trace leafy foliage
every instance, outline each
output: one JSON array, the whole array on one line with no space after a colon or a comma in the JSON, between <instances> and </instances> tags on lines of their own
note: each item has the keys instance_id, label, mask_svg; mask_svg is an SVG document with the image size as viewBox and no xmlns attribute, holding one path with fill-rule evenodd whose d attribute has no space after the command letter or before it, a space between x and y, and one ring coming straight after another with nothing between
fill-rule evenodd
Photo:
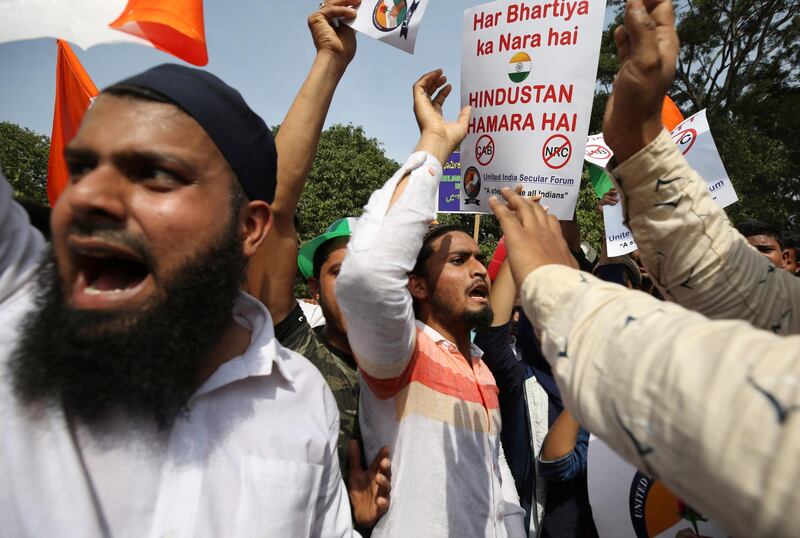
<instances>
[{"instance_id":1,"label":"leafy foliage","mask_svg":"<svg viewBox=\"0 0 800 538\"><path fill-rule=\"evenodd\" d=\"M705 108L716 144L739 197L739 202L725 209L733 220L756 219L769 221L789 231L796 231L800 220L800 127L794 120L800 101L800 67L800 0L676 0L675 5L677 26L681 45L675 80L669 93L687 117ZM613 30L621 21L624 4L621 0L611 0L608 5L617 11L603 38L596 96L591 121L591 133L601 129L602 113L617 67Z\"/></svg>"},{"instance_id":2,"label":"leafy foliage","mask_svg":"<svg viewBox=\"0 0 800 538\"><path fill-rule=\"evenodd\" d=\"M386 156L381 143L377 139L367 137L362 127L338 124L330 127L322 133L315 160L299 204L298 212L301 240L305 242L320 234L337 219L349 216L360 216L371 193L383 185L399 168L399 164Z\"/></svg>"},{"instance_id":3,"label":"leafy foliage","mask_svg":"<svg viewBox=\"0 0 800 538\"><path fill-rule=\"evenodd\" d=\"M46 205L48 204L46 185L50 142L49 137L38 134L30 130L9 122L0 122L0 167L14 190L15 197Z\"/></svg>"}]
</instances>

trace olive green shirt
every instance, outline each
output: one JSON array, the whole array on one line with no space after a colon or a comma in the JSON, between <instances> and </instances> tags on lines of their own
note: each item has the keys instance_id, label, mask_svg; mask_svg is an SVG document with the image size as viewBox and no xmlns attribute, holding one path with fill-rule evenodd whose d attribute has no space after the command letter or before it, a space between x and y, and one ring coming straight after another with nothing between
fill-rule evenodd
<instances>
[{"instance_id":1,"label":"olive green shirt","mask_svg":"<svg viewBox=\"0 0 800 538\"><path fill-rule=\"evenodd\" d=\"M334 395L340 415L340 428L337 446L342 475L346 480L348 464L347 448L350 440L354 438L360 440L358 425L358 415L359 389L356 363L352 357L327 345L322 336L324 326L314 329L308 324L299 303L286 318L275 325L275 336L282 345L304 356L319 369Z\"/></svg>"}]
</instances>

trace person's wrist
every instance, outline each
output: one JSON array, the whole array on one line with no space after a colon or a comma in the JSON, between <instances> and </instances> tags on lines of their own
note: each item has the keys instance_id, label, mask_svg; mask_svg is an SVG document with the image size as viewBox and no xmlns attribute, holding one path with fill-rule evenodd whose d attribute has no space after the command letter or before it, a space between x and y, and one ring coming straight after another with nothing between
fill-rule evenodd
<instances>
[{"instance_id":1,"label":"person's wrist","mask_svg":"<svg viewBox=\"0 0 800 538\"><path fill-rule=\"evenodd\" d=\"M429 153L438 159L439 163L445 163L452 152L452 145L446 138L439 134L435 133L429 133L423 132L415 149L415 151L424 151Z\"/></svg>"},{"instance_id":2,"label":"person's wrist","mask_svg":"<svg viewBox=\"0 0 800 538\"><path fill-rule=\"evenodd\" d=\"M640 128L624 128L621 133L604 138L612 151L617 165L621 164L649 145L652 141L656 139L663 129L659 115L658 119L651 119L641 124Z\"/></svg>"},{"instance_id":3,"label":"person's wrist","mask_svg":"<svg viewBox=\"0 0 800 538\"><path fill-rule=\"evenodd\" d=\"M328 49L323 48L318 50L315 59L315 63L316 63L326 70L329 75L339 78L344 74L352 58L346 58L344 54L335 52Z\"/></svg>"}]
</instances>

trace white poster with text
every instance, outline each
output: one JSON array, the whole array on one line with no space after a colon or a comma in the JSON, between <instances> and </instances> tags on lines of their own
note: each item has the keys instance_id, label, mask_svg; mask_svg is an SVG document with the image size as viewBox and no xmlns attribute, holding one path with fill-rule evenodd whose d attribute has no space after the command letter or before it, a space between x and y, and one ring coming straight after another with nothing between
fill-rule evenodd
<instances>
[{"instance_id":1,"label":"white poster with text","mask_svg":"<svg viewBox=\"0 0 800 538\"><path fill-rule=\"evenodd\" d=\"M689 164L704 180L713 199L722 209L739 200L725 169L712 136L705 109L680 123L671 133L671 137L683 154ZM624 219L621 203L614 206L603 206L603 213L607 246L609 256L615 256L632 252L638 248L629 229L623 223ZM613 155L604 141L602 134L588 136L584 159L588 162L604 168Z\"/></svg>"},{"instance_id":2,"label":"white poster with text","mask_svg":"<svg viewBox=\"0 0 800 538\"><path fill-rule=\"evenodd\" d=\"M603 214L607 254L610 257L620 256L634 251L638 249L631 232L624 224L624 221L621 202L614 205L603 205Z\"/></svg>"},{"instance_id":3,"label":"white poster with text","mask_svg":"<svg viewBox=\"0 0 800 538\"><path fill-rule=\"evenodd\" d=\"M563 0L543 3L498 1L479 5L465 11L462 49L461 106L472 106L472 113L467 136L461 145L462 175L461 203L463 209L477 213L489 213L488 198L505 186L523 185L526 197L541 194L551 213L562 219L572 219L580 185L584 151L593 99L605 8L605 0Z\"/></svg>"},{"instance_id":4,"label":"white poster with text","mask_svg":"<svg viewBox=\"0 0 800 538\"><path fill-rule=\"evenodd\" d=\"M429 0L362 0L355 19L348 23L354 30L407 52L413 54L417 32Z\"/></svg>"},{"instance_id":5,"label":"white poster with text","mask_svg":"<svg viewBox=\"0 0 800 538\"><path fill-rule=\"evenodd\" d=\"M723 164L712 136L705 109L681 122L671 133L673 140L682 152L688 163L705 181L712 197L720 207L724 208L739 200Z\"/></svg>"}]
</instances>

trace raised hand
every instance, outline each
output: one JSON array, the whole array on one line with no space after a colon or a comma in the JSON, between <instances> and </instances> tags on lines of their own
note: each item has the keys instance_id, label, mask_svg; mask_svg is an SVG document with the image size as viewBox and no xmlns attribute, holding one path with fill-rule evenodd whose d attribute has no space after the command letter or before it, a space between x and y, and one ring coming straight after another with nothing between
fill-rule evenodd
<instances>
[{"instance_id":1,"label":"raised hand","mask_svg":"<svg viewBox=\"0 0 800 538\"><path fill-rule=\"evenodd\" d=\"M372 528L384 513L389 510L391 485L391 468L388 446L384 446L378 453L367 470L363 468L361 462L361 449L357 440L352 439L348 447L349 470L348 475L348 492L356 524L361 528Z\"/></svg>"},{"instance_id":2,"label":"raised hand","mask_svg":"<svg viewBox=\"0 0 800 538\"><path fill-rule=\"evenodd\" d=\"M318 53L330 54L343 72L354 56L356 51L356 43L355 32L347 25L333 23L336 18L350 19L356 16L356 9L362 0L327 0L321 8L310 15L308 19L308 26Z\"/></svg>"},{"instance_id":3,"label":"raised hand","mask_svg":"<svg viewBox=\"0 0 800 538\"><path fill-rule=\"evenodd\" d=\"M456 122L445 121L442 114L442 107L452 88L451 84L446 84L447 79L440 68L425 74L413 84L414 112L421 134L417 149L427 151L444 163L455 148L466 137L470 113L470 107L465 107L461 110Z\"/></svg>"},{"instance_id":4,"label":"raised hand","mask_svg":"<svg viewBox=\"0 0 800 538\"><path fill-rule=\"evenodd\" d=\"M656 138L662 129L661 112L664 97L674 77L679 42L674 25L674 14L671 0L628 0L624 18L624 25L617 28L614 35L621 67L613 84L613 90L606 107L603 125L604 139L612 150L618 163L623 162Z\"/></svg>"},{"instance_id":5,"label":"raised hand","mask_svg":"<svg viewBox=\"0 0 800 538\"><path fill-rule=\"evenodd\" d=\"M511 189L506 187L501 190L501 195L506 200L507 205L495 196L490 197L489 203L505 234L507 256L516 285L520 287L529 273L544 265L557 264L577 268L577 264L568 247L561 233L561 228L558 220L555 216L547 214L546 210L537 202L523 198Z\"/></svg>"}]
</instances>

